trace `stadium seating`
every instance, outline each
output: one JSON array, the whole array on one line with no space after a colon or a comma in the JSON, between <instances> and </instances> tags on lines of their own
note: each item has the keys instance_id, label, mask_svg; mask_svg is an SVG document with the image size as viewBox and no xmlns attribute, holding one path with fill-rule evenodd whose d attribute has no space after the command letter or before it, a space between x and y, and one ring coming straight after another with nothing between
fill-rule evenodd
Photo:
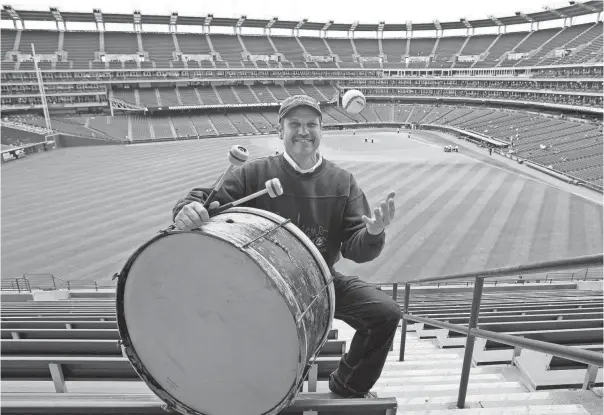
<instances>
[{"instance_id":1,"label":"stadium seating","mask_svg":"<svg viewBox=\"0 0 604 415\"><path fill-rule=\"evenodd\" d=\"M354 61L353 55L357 54L364 58L376 58L380 55L379 44L375 39L357 39L298 37L179 33L174 35L167 33L123 33L108 32L100 33L65 31L63 37L62 50L67 52L67 61L48 62L48 69L159 68L210 68L221 67L244 68L280 67L313 68L357 68L370 67L381 69L381 64L368 62L363 64ZM458 36L434 38L413 37L408 43L405 39L381 39L382 49L387 60L383 68L460 68L517 67L597 61L602 61L602 55L597 53L602 46L602 22L578 24L563 28L550 28L527 32L515 32L492 35ZM10 51L29 53L29 44L34 42L38 53L53 54L60 51L58 31L38 30L24 30L16 43L16 30L2 29L2 44L0 48L3 57ZM126 61L125 64L95 60L94 51L111 54L136 55L140 52L147 55L148 59L142 62ZM336 64L307 62L303 56L305 52L316 57L337 56L338 60ZM245 58L243 53L270 58L280 53L286 60L280 64L263 59L254 61ZM528 54L524 59L507 60L509 52ZM422 61L410 61L407 67L403 56L427 58ZM478 60L458 61L456 56L479 56ZM554 55L556 50L570 50L570 55L562 57ZM179 53L192 57L188 62L176 60ZM17 66L22 70L32 69L29 62L22 62ZM15 65L4 59L3 65L14 69Z\"/></svg>"},{"instance_id":2,"label":"stadium seating","mask_svg":"<svg viewBox=\"0 0 604 415\"><path fill-rule=\"evenodd\" d=\"M564 345L602 352L602 317L603 307L601 291L584 291L564 289L562 285L559 289L544 291L536 287L504 294L493 287L483 294L478 323L479 329L514 335ZM533 390L575 387L582 387L589 369L587 365L529 350L516 350L510 346L477 337L473 351L473 365L478 366L515 363L525 384ZM427 317L467 327L469 320L469 292L449 293L446 299L435 294L412 295L411 305L409 313L421 317ZM442 329L423 323L415 323L414 328L420 339L436 339L438 346L446 349L464 347L466 343L466 335L446 329ZM595 379L595 385L602 385L602 376L599 372Z\"/></svg>"},{"instance_id":3,"label":"stadium seating","mask_svg":"<svg viewBox=\"0 0 604 415\"><path fill-rule=\"evenodd\" d=\"M142 394L160 410L160 403L140 380L127 358L123 356L118 343L119 337L115 319L114 301L71 301L10 303L2 302L2 357L1 376L3 382L37 382L52 381L54 391L69 399L82 398L77 410L90 411L100 404L81 392L88 386L78 387L78 383L110 381L114 382L127 381L133 382L124 390L131 391L123 397L130 402L137 399L134 390ZM304 390L293 404L282 413L292 413L308 404L312 400L313 408L327 407L339 414L369 409L369 413L382 413L397 406L394 397L359 401L344 400L331 394L317 393L317 381L326 381L329 375L337 366L345 350L345 342L337 340L339 331L332 329L325 344L308 375ZM23 394L13 395L3 393L3 413L19 407L19 398ZM35 410L30 404L25 411L47 411L48 399L57 401L56 395L39 395L37 400L42 406ZM130 404L129 410L139 411L135 405ZM39 320L29 317L38 315L46 320ZM84 316L88 315L87 320L72 320ZM101 313L93 317L89 313Z\"/></svg>"},{"instance_id":4,"label":"stadium seating","mask_svg":"<svg viewBox=\"0 0 604 415\"><path fill-rule=\"evenodd\" d=\"M60 413L101 411L110 405L113 413L159 413L162 404L140 380L119 348L113 300L83 300L10 303L3 301L1 322L2 344L1 371L3 386L3 413ZM395 362L390 356L381 379L376 385L379 399L344 400L327 393L326 380L345 350L339 346L334 354L320 357L294 404L283 413L300 413L304 408L335 413L384 413L397 408L404 413L453 405L458 385L459 368L454 358L439 355L430 338L422 339L425 325L418 323L408 325L406 362ZM478 328L526 336L602 352L602 291L578 291L575 283L567 281L554 284L506 284L485 286ZM504 345L491 344L478 338L474 350L475 366L471 370L467 401L472 405L476 398L494 414L514 410L538 410L540 404L547 405L548 410L563 413L583 413L581 405L552 405L550 394L542 392L527 392L514 382L503 381L497 371L510 369L508 365L513 359L522 381L534 390L582 386L587 369L584 365L526 350L517 351ZM465 325L469 315L473 287L454 285L446 288L422 287L412 290L409 313ZM343 329L331 330L328 345L345 343L351 336L350 328ZM602 384L601 372L595 379L595 386ZM393 353L397 354L400 340L396 340ZM313 399L313 408L306 406ZM397 301L402 302L401 290ZM503 366L492 361L506 362Z\"/></svg>"},{"instance_id":5,"label":"stadium seating","mask_svg":"<svg viewBox=\"0 0 604 415\"><path fill-rule=\"evenodd\" d=\"M547 300L549 296L547 292L529 291L499 304L483 297L478 328L485 330L517 335L540 340L598 351L602 351L602 308L601 293L588 292L556 291L555 299ZM473 363L479 365L515 362L527 381L534 390L546 387L579 387L583 384L588 366L525 349L519 357L512 347L478 338L474 348ZM415 329L419 338L435 338L440 348L463 347L466 341L465 335L445 329L441 329L417 322ZM430 309L409 311L415 315L428 317L454 324L467 325L469 320L469 310L460 308L443 311L450 304L433 304ZM600 375L596 380L596 384L603 383ZM559 369L560 372L546 372ZM533 296L532 302L526 301ZM553 361L554 367L548 366ZM459 299L448 302L459 302Z\"/></svg>"}]
</instances>

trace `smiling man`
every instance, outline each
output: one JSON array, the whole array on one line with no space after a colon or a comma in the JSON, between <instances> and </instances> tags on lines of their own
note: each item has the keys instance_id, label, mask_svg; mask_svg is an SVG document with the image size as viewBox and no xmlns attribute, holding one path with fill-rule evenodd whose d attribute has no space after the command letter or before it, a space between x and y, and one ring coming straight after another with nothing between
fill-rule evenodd
<instances>
[{"instance_id":1,"label":"smiling man","mask_svg":"<svg viewBox=\"0 0 604 415\"><path fill-rule=\"evenodd\" d=\"M335 303L335 318L345 322L356 330L348 352L342 358L337 369L330 375L329 389L342 397L372 397L370 390L379 378L400 320L400 308L392 298L356 277L346 276L335 271L334 266L341 256L358 263L368 262L378 257L385 244L385 229L395 217L394 192L390 193L372 212L365 195L352 174L323 158L319 151L322 138L322 113L318 102L310 97L298 94L283 101L278 114L278 132L286 150L283 154L252 160L228 174L210 209L234 201L263 189L266 181L276 177L280 180L284 193L279 198L261 197L242 205L270 211L290 220L310 238L324 258L334 276ZM203 203L213 188L195 188L173 207L173 220L181 230L197 229L210 220Z\"/></svg>"}]
</instances>

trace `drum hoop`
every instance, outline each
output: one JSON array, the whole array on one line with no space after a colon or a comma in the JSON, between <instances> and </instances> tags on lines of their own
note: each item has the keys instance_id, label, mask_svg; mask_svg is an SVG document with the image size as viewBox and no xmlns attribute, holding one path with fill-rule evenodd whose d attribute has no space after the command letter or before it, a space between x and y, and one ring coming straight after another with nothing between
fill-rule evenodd
<instances>
[{"instance_id":1,"label":"drum hoop","mask_svg":"<svg viewBox=\"0 0 604 415\"><path fill-rule=\"evenodd\" d=\"M146 248L160 239L168 236L186 233L202 234L222 240L215 235L203 233L203 229L191 231L184 231L175 229L160 232L141 245L129 258L119 274L116 289L116 317L120 339L125 353L133 368L138 375L167 406L175 409L179 412L191 415L207 415L192 408L174 397L159 384L145 368L144 364L139 357L133 345L125 319L124 299L125 293L126 278L134 262ZM335 313L335 293L333 287L333 278L327 278L332 275L326 262L314 244L294 223L289 222L281 226L299 239L304 245L318 264L326 279L329 302L329 324L316 351L321 349L327 341ZM260 209L243 207L234 207L220 213L216 216L232 213L247 213L263 217L273 222L277 225L281 225L286 219L274 213ZM286 405L286 399L281 404L274 408L270 412L283 409ZM315 361L316 355L306 355L309 360L309 366ZM255 262L255 258L249 257Z\"/></svg>"},{"instance_id":2,"label":"drum hoop","mask_svg":"<svg viewBox=\"0 0 604 415\"><path fill-rule=\"evenodd\" d=\"M329 299L330 315L329 322L333 321L335 314L335 292L333 288L333 279L327 277L332 275L332 274L326 262L312 241L291 221L282 226L304 243L305 246L318 264L327 280L327 288ZM263 217L272 221L279 225L287 220L280 215L264 210L255 208L243 207L233 207L215 216L224 215L230 213L248 213ZM321 348L327 342L329 333L331 329L331 323L327 328L323 336L320 346ZM314 361L315 356L310 356ZM329 291L330 285L332 289Z\"/></svg>"}]
</instances>

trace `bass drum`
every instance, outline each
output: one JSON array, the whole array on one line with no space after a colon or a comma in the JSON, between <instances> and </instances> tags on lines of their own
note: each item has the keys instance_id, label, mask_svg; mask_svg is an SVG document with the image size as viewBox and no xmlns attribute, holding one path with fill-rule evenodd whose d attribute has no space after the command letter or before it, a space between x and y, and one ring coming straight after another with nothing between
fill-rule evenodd
<instances>
[{"instance_id":1,"label":"bass drum","mask_svg":"<svg viewBox=\"0 0 604 415\"><path fill-rule=\"evenodd\" d=\"M235 414L266 415L276 414L291 403L300 389L310 365L326 341L334 317L335 295L329 268L314 245L299 228L276 214L254 208L233 208L215 216L200 229L192 231L165 231L144 244L130 257L119 275L116 300L118 328L125 354L140 377L169 408L183 414L231 415Z\"/></svg>"}]
</instances>

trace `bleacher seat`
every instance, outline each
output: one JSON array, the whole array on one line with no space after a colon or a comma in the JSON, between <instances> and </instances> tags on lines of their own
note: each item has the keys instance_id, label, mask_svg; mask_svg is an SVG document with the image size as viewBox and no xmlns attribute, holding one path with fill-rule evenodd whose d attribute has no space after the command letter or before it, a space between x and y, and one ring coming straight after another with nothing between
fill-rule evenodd
<instances>
[{"instance_id":1,"label":"bleacher seat","mask_svg":"<svg viewBox=\"0 0 604 415\"><path fill-rule=\"evenodd\" d=\"M570 321L535 323L536 324L526 323L517 325L509 324L505 326L502 324L498 326L492 325L486 325L480 328L487 330L500 329L500 333L513 335L568 346L580 344L601 344L604 332L602 329L602 319L598 320ZM474 348L473 361L475 365L499 363L508 363L512 362L514 355L514 348L510 346L484 339L476 339ZM526 330L522 330L523 326Z\"/></svg>"},{"instance_id":2,"label":"bleacher seat","mask_svg":"<svg viewBox=\"0 0 604 415\"><path fill-rule=\"evenodd\" d=\"M2 393L3 414L50 414L61 415L69 413L80 413L95 414L106 413L109 408L112 414L133 415L143 414L152 415L161 415L167 412L162 408L164 403L152 394L118 394L114 396L103 394L50 394L28 393ZM395 398L359 399L346 399L330 393L300 393L288 408L279 413L284 414L302 415L310 412L317 415L339 415L352 414L375 415L392 415L396 414L397 402Z\"/></svg>"},{"instance_id":3,"label":"bleacher seat","mask_svg":"<svg viewBox=\"0 0 604 415\"><path fill-rule=\"evenodd\" d=\"M520 355L514 357L514 364L517 366L532 390L549 389L554 388L577 388L582 387L588 373L588 365L578 362L571 361L567 359L529 350L522 350ZM590 345L589 344L579 345L571 345L571 347L602 353L603 351L602 343ZM603 375L602 370L598 370L592 386L602 386L603 382Z\"/></svg>"}]
</instances>

